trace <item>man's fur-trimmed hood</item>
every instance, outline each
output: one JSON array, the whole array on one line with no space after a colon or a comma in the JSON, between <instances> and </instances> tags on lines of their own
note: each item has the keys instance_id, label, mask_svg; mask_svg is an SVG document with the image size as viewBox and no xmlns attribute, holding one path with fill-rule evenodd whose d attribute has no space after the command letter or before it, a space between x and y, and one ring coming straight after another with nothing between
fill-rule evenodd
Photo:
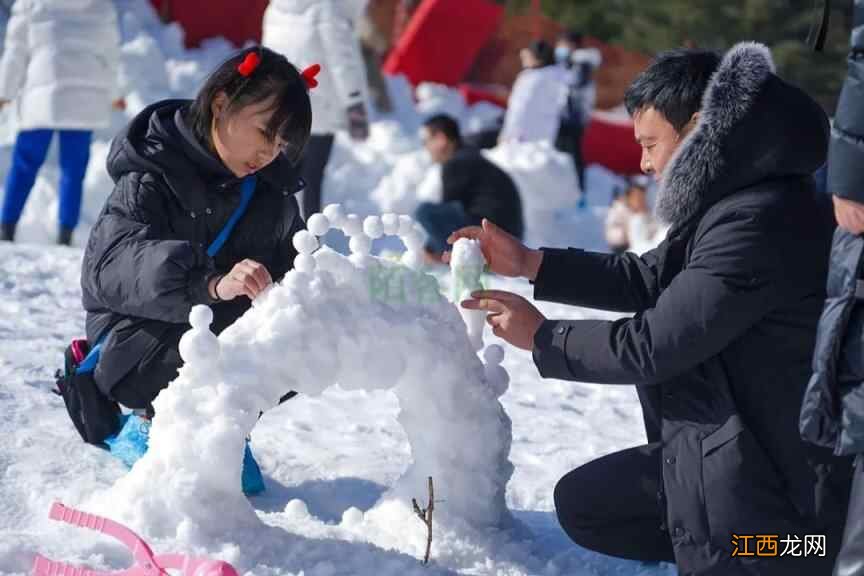
<instances>
[{"instance_id":1,"label":"man's fur-trimmed hood","mask_svg":"<svg viewBox=\"0 0 864 576\"><path fill-rule=\"evenodd\" d=\"M736 191L766 180L810 175L826 161L829 132L828 120L819 105L800 89L785 82L775 75L774 63L767 47L757 43L739 43L727 52L711 79L703 97L699 120L691 133L687 136L666 167L659 190L656 212L660 219L670 224L683 224L722 198Z\"/></svg>"}]
</instances>

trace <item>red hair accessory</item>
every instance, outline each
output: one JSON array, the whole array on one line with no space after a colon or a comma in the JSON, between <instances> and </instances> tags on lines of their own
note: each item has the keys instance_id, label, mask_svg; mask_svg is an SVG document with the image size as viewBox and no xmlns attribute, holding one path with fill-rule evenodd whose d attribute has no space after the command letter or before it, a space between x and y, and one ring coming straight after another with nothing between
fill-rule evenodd
<instances>
[{"instance_id":1,"label":"red hair accessory","mask_svg":"<svg viewBox=\"0 0 864 576\"><path fill-rule=\"evenodd\" d=\"M246 56L242 63L238 65L237 70L242 76L247 77L251 75L260 63L261 59L257 52L249 52Z\"/></svg>"},{"instance_id":2,"label":"red hair accessory","mask_svg":"<svg viewBox=\"0 0 864 576\"><path fill-rule=\"evenodd\" d=\"M318 82L315 77L317 76L321 69L321 66L318 64L313 64L305 69L301 74L309 89L314 88L318 86Z\"/></svg>"}]
</instances>

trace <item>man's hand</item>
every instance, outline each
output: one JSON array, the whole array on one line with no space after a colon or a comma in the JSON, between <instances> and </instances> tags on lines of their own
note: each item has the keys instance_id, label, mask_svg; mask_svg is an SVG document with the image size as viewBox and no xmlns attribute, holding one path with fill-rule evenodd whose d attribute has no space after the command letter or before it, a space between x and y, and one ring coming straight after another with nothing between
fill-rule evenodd
<instances>
[{"instance_id":1,"label":"man's hand","mask_svg":"<svg viewBox=\"0 0 864 576\"><path fill-rule=\"evenodd\" d=\"M211 281L210 291L212 296L224 301L229 301L239 296L246 296L251 300L272 284L272 278L266 268L261 264L250 259L246 259L235 265L229 273Z\"/></svg>"},{"instance_id":2,"label":"man's hand","mask_svg":"<svg viewBox=\"0 0 864 576\"><path fill-rule=\"evenodd\" d=\"M503 276L516 277L522 276L532 280L536 279L543 257L542 251L528 249L517 239L488 220L484 218L481 226L466 227L456 231L448 238L447 242L452 245L460 238L479 240L481 249L491 271ZM450 253L445 253L442 259L445 263L449 262Z\"/></svg>"},{"instance_id":3,"label":"man's hand","mask_svg":"<svg viewBox=\"0 0 864 576\"><path fill-rule=\"evenodd\" d=\"M0 110L2 110L6 105L10 103L10 100L4 99L0 99Z\"/></svg>"},{"instance_id":4,"label":"man's hand","mask_svg":"<svg viewBox=\"0 0 864 576\"><path fill-rule=\"evenodd\" d=\"M839 226L851 233L857 235L864 233L864 204L854 201L841 198L836 196L832 196L834 205L835 216Z\"/></svg>"},{"instance_id":5,"label":"man's hand","mask_svg":"<svg viewBox=\"0 0 864 576\"><path fill-rule=\"evenodd\" d=\"M127 106L126 101L124 98L120 98L115 100L112 102L112 108L115 110L121 111L125 111Z\"/></svg>"},{"instance_id":6,"label":"man's hand","mask_svg":"<svg viewBox=\"0 0 864 576\"><path fill-rule=\"evenodd\" d=\"M535 334L546 319L532 304L520 296L508 292L493 290L479 291L472 293L472 299L462 302L462 307L474 310L485 310L491 312L487 317L487 322L493 329L493 333L516 347L529 351L533 350Z\"/></svg>"}]
</instances>

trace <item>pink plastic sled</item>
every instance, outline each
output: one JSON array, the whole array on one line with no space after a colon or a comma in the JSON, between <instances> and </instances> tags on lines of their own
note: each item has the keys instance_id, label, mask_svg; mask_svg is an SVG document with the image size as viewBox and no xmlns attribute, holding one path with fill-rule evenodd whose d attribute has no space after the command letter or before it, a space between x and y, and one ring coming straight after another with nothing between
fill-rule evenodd
<instances>
[{"instance_id":1,"label":"pink plastic sled","mask_svg":"<svg viewBox=\"0 0 864 576\"><path fill-rule=\"evenodd\" d=\"M149 546L139 536L129 529L111 520L67 507L56 501L51 507L49 518L77 526L101 532L115 538L124 544L132 553L135 563L131 568L113 572L101 572L52 561L40 555L36 555L32 572L33 576L170 576L169 570L187 576L238 576L237 571L227 562L185 556L180 554L171 554L155 556Z\"/></svg>"}]
</instances>

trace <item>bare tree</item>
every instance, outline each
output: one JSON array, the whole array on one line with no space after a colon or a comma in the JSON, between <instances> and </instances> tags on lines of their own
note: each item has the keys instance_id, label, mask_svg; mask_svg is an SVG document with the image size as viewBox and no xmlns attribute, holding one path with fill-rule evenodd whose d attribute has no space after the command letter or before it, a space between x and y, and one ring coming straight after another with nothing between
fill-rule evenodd
<instances>
[{"instance_id":1,"label":"bare tree","mask_svg":"<svg viewBox=\"0 0 864 576\"><path fill-rule=\"evenodd\" d=\"M423 521L427 528L427 545L423 563L427 565L431 554L432 534L432 516L434 508L434 497L433 480L431 476L428 479L428 503L426 508L420 508L416 499L412 498L413 509L416 515Z\"/></svg>"}]
</instances>

